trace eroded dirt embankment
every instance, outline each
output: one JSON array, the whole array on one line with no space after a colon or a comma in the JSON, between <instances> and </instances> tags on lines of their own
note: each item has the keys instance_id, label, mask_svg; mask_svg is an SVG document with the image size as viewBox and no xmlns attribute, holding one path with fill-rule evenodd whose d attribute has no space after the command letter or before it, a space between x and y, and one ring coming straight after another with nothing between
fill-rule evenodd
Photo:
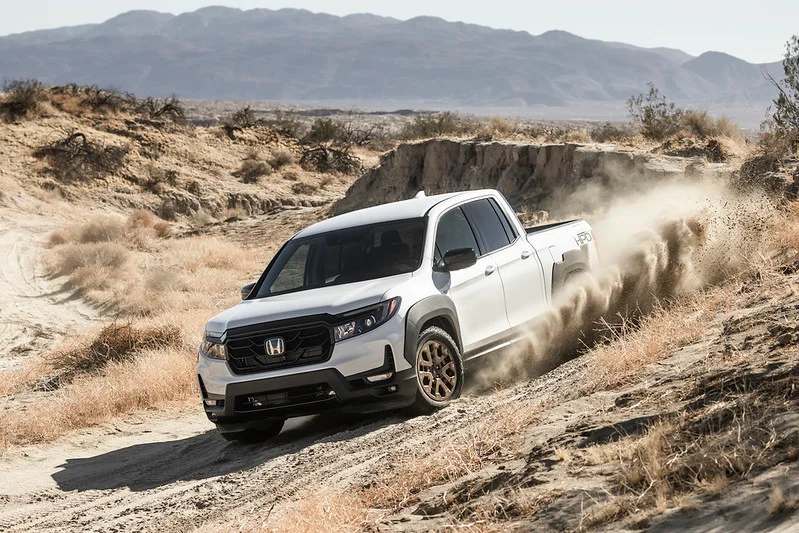
<instances>
[{"instance_id":1,"label":"eroded dirt embankment","mask_svg":"<svg viewBox=\"0 0 799 533\"><path fill-rule=\"evenodd\" d=\"M341 213L386 202L411 198L422 189L430 194L487 188L497 188L520 209L550 209L558 205L564 191L573 190L587 181L607 183L622 175L628 183L639 183L676 177L684 174L697 160L656 155L638 151L620 151L609 145L582 146L573 144L539 145L504 142L461 141L441 139L434 139L423 142L404 144L382 157L380 166L369 171L348 190L345 197L335 204L335 213Z\"/></svg>"}]
</instances>

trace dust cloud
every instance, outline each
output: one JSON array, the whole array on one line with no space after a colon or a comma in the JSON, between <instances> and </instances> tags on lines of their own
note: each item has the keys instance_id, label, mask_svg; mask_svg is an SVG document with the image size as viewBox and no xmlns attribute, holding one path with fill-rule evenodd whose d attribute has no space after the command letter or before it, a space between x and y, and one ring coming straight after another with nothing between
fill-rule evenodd
<instances>
[{"instance_id":1,"label":"dust cloud","mask_svg":"<svg viewBox=\"0 0 799 533\"><path fill-rule=\"evenodd\" d=\"M590 275L582 276L554 296L552 309L530 330L526 340L502 357L493 358L489 366L481 369L478 379L482 386L492 386L539 375L574 357L608 335L608 325L633 322L657 306L718 284L749 269L763 251L768 221L775 208L763 194L737 191L722 178L686 177L666 181L630 184L619 178L600 184L591 183L567 195L562 193L556 205L548 206L556 219L583 218L590 222L597 238L601 265Z\"/></svg>"}]
</instances>

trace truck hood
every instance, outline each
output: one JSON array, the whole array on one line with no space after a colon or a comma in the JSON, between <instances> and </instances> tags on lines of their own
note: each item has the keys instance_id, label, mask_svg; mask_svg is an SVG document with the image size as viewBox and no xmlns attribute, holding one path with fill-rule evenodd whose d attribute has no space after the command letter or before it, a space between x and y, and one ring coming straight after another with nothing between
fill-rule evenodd
<instances>
[{"instance_id":1,"label":"truck hood","mask_svg":"<svg viewBox=\"0 0 799 533\"><path fill-rule=\"evenodd\" d=\"M325 287L259 299L242 301L234 307L214 316L206 325L206 331L219 335L230 329L261 323L312 315L329 314L334 315L344 313L378 303L388 290L412 278L412 273L354 283Z\"/></svg>"}]
</instances>

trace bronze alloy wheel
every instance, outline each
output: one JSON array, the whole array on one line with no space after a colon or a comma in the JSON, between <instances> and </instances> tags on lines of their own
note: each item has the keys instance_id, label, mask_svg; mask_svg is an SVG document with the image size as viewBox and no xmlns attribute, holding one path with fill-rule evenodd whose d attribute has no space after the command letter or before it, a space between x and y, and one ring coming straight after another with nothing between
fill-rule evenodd
<instances>
[{"instance_id":1,"label":"bronze alloy wheel","mask_svg":"<svg viewBox=\"0 0 799 533\"><path fill-rule=\"evenodd\" d=\"M418 351L416 364L417 378L424 394L434 401L441 402L449 400L458 386L458 372L450 349L445 345L435 340L429 340Z\"/></svg>"}]
</instances>

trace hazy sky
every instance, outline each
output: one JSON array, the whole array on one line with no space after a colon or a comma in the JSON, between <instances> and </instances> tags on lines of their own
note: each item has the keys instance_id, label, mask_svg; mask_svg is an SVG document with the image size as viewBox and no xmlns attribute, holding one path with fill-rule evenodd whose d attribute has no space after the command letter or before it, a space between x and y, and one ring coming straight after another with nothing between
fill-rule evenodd
<instances>
[{"instance_id":1,"label":"hazy sky","mask_svg":"<svg viewBox=\"0 0 799 533\"><path fill-rule=\"evenodd\" d=\"M177 14L209 5L224 5L246 9L258 7L271 8L294 7L340 15L366 12L406 19L421 15L439 16L445 19L527 31L535 35L554 29L566 30L584 37L625 42L646 47L663 46L678 48L695 55L710 50L723 51L755 63L781 60L785 42L793 33L799 33L799 0L672 0L668 1L636 0L482 0L404 0L382 1L350 0L238 0L164 0L0 0L0 35L46 28L101 22L122 12L134 9L148 9Z\"/></svg>"}]
</instances>

